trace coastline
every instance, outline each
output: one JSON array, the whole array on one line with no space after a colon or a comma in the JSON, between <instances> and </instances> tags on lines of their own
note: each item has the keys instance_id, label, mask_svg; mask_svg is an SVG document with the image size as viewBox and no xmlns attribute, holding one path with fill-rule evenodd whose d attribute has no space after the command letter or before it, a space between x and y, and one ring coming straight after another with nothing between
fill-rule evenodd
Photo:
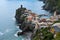
<instances>
[{"instance_id":1,"label":"coastline","mask_svg":"<svg viewBox=\"0 0 60 40\"><path fill-rule=\"evenodd\" d=\"M22 7L22 5L21 5L21 8L19 9L24 14L25 12L27 13L30 12L30 14L33 14L34 16L37 17L37 16L35 16L36 14L32 13L31 10L28 10L25 8ZM22 22L20 22L25 24L27 22L30 21L31 22L31 19L28 20L28 21L25 21L26 19ZM26 29L28 29L27 26L26 29L22 29L22 30L25 30L23 31L23 35L26 30L28 32ZM29 35L30 38L32 36L32 34L30 36L29 33L27 33ZM54 34L55 30L53 31L53 34ZM20 24L19 27L21 27ZM49 24L50 26L51 24ZM50 30L51 33L52 33ZM20 32L19 35L20 35ZM29 30L30 31L30 29ZM20 9L21 9L21 10ZM25 9L25 10L24 9ZM30 15L31 16L31 15ZM28 16L27 17L28 17ZM51 21L51 20L50 20ZM54 22L54 21L53 21ZM24 22L25 22L25 23ZM52 23L53 24L53 23ZM20 29L20 28L19 28ZM28 39L28 38L27 39Z\"/></svg>"}]
</instances>

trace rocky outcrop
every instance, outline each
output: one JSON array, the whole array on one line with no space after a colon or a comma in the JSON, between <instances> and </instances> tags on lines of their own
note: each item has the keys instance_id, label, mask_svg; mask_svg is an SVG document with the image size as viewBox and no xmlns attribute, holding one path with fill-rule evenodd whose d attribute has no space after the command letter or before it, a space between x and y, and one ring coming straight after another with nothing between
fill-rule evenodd
<instances>
[{"instance_id":1,"label":"rocky outcrop","mask_svg":"<svg viewBox=\"0 0 60 40\"><path fill-rule=\"evenodd\" d=\"M20 29L24 31L24 32L28 32L29 31L33 32L34 26L32 24L25 22L24 21L22 25L21 23Z\"/></svg>"},{"instance_id":2,"label":"rocky outcrop","mask_svg":"<svg viewBox=\"0 0 60 40\"><path fill-rule=\"evenodd\" d=\"M57 10L59 10L60 12L60 0L42 0L45 5L44 4L43 9L49 11L49 12L53 12Z\"/></svg>"},{"instance_id":3,"label":"rocky outcrop","mask_svg":"<svg viewBox=\"0 0 60 40\"><path fill-rule=\"evenodd\" d=\"M24 20L21 19L21 15L25 13L23 12L27 9L25 8L23 8L21 4L21 8L19 8L16 10L16 14L15 17L17 22L19 23L23 23Z\"/></svg>"},{"instance_id":4,"label":"rocky outcrop","mask_svg":"<svg viewBox=\"0 0 60 40\"><path fill-rule=\"evenodd\" d=\"M22 7L22 4L20 9L19 7L16 11L16 16L15 14L16 21L19 27L20 30L21 28L22 32L18 32L17 34L18 36L24 34L24 32L29 32L27 31L33 32L34 28L34 27L31 22L27 22L26 18L27 18L26 12L24 12L28 9Z\"/></svg>"},{"instance_id":5,"label":"rocky outcrop","mask_svg":"<svg viewBox=\"0 0 60 40\"><path fill-rule=\"evenodd\" d=\"M45 4L43 7L43 9L47 10L48 11L53 12L58 9L57 2L56 0L46 0L42 2L46 3Z\"/></svg>"}]
</instances>

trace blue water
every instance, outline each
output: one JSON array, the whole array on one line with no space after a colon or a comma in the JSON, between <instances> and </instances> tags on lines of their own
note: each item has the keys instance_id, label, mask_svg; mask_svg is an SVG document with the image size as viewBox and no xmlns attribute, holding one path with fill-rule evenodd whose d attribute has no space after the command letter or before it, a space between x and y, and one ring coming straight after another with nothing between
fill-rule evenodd
<instances>
[{"instance_id":1,"label":"blue water","mask_svg":"<svg viewBox=\"0 0 60 40\"><path fill-rule=\"evenodd\" d=\"M26 37L22 36L16 37L13 35L19 30L16 25L15 22L14 16L17 8L19 8L21 4L28 9L32 10L32 12L34 12L38 14L48 14L50 13L44 10L42 10L42 6L44 5L43 2L40 2L36 0L0 0L0 40L22 40ZM49 16L48 15L48 17L49 17ZM47 18L47 17L46 16L46 18Z\"/></svg>"}]
</instances>

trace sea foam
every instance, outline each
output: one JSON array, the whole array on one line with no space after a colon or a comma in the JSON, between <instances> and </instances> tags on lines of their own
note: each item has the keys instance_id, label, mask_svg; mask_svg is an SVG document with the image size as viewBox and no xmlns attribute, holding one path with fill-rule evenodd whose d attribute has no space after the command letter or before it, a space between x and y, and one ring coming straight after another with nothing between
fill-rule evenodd
<instances>
[{"instance_id":1,"label":"sea foam","mask_svg":"<svg viewBox=\"0 0 60 40\"><path fill-rule=\"evenodd\" d=\"M18 37L17 33L13 35L16 37Z\"/></svg>"},{"instance_id":2,"label":"sea foam","mask_svg":"<svg viewBox=\"0 0 60 40\"><path fill-rule=\"evenodd\" d=\"M14 17L11 19L14 21L16 21Z\"/></svg>"},{"instance_id":3,"label":"sea foam","mask_svg":"<svg viewBox=\"0 0 60 40\"><path fill-rule=\"evenodd\" d=\"M0 35L3 35L5 33L0 32Z\"/></svg>"}]
</instances>

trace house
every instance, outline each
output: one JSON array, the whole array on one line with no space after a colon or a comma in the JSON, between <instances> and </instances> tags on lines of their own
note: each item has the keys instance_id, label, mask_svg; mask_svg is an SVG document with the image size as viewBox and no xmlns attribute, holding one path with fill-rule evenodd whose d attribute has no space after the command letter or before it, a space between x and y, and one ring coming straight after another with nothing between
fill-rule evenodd
<instances>
[{"instance_id":1,"label":"house","mask_svg":"<svg viewBox=\"0 0 60 40\"><path fill-rule=\"evenodd\" d=\"M52 25L54 28L56 32L60 32L60 23L56 23Z\"/></svg>"},{"instance_id":2,"label":"house","mask_svg":"<svg viewBox=\"0 0 60 40\"><path fill-rule=\"evenodd\" d=\"M54 23L50 20L52 19L46 19L46 23L47 21L48 25L52 25Z\"/></svg>"},{"instance_id":3,"label":"house","mask_svg":"<svg viewBox=\"0 0 60 40\"><path fill-rule=\"evenodd\" d=\"M59 11L55 11L53 17L52 15L50 19L54 22L55 21L56 21L60 20L60 12Z\"/></svg>"}]
</instances>

